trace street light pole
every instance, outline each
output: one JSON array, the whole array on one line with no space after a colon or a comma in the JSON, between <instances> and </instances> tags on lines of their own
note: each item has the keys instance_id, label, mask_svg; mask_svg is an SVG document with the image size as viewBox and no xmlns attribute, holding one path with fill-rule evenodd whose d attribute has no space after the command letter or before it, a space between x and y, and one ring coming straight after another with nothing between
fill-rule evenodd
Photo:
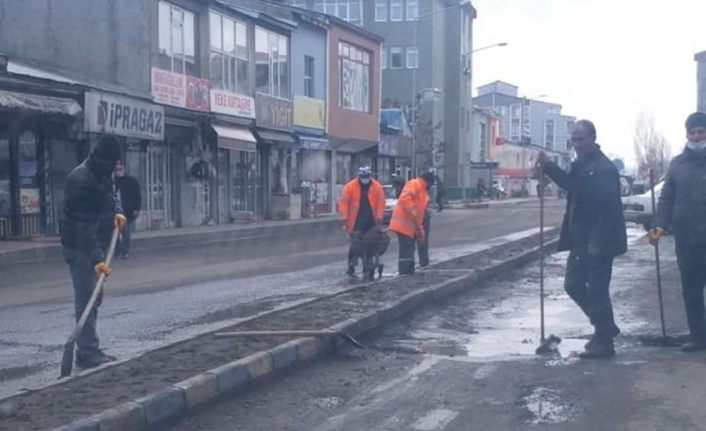
<instances>
[{"instance_id":1,"label":"street light pole","mask_svg":"<svg viewBox=\"0 0 706 431\"><path fill-rule=\"evenodd\" d=\"M459 3L455 5L426 13L417 16L412 26L412 47L417 48L417 65L412 71L412 96L413 94L412 109L413 122L412 125L412 175L417 176L417 127L419 98L419 94L417 90L417 69L420 62L421 53L417 46L417 27L420 20L449 10L457 8L464 5L464 3ZM432 141L433 139L433 132L432 134Z\"/></svg>"}]
</instances>

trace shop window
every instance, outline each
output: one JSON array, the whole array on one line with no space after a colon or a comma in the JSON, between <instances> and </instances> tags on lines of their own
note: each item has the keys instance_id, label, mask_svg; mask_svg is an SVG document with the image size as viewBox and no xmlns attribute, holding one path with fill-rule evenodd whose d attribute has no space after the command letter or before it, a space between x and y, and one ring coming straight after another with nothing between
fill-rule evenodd
<instances>
[{"instance_id":1,"label":"shop window","mask_svg":"<svg viewBox=\"0 0 706 431\"><path fill-rule=\"evenodd\" d=\"M313 98L315 97L314 82L314 58L309 56L305 56L304 61L304 92L305 96Z\"/></svg>"},{"instance_id":2,"label":"shop window","mask_svg":"<svg viewBox=\"0 0 706 431\"><path fill-rule=\"evenodd\" d=\"M198 72L196 57L196 40L195 17L193 13L166 2L159 1L159 47L158 66L162 69L182 74L197 76Z\"/></svg>"},{"instance_id":3,"label":"shop window","mask_svg":"<svg viewBox=\"0 0 706 431\"><path fill-rule=\"evenodd\" d=\"M413 21L417 19L418 17L418 0L407 0L407 20L409 21Z\"/></svg>"},{"instance_id":4,"label":"shop window","mask_svg":"<svg viewBox=\"0 0 706 431\"><path fill-rule=\"evenodd\" d=\"M402 48L398 47L390 47L390 69L399 69L403 67L403 61Z\"/></svg>"},{"instance_id":5,"label":"shop window","mask_svg":"<svg viewBox=\"0 0 706 431\"><path fill-rule=\"evenodd\" d=\"M367 51L350 44L339 42L339 88L339 105L347 109L364 112L370 112L370 53Z\"/></svg>"},{"instance_id":6,"label":"shop window","mask_svg":"<svg viewBox=\"0 0 706 431\"><path fill-rule=\"evenodd\" d=\"M406 53L406 67L409 69L414 69L418 68L418 63L419 57L418 48L414 47L408 47Z\"/></svg>"},{"instance_id":7,"label":"shop window","mask_svg":"<svg viewBox=\"0 0 706 431\"><path fill-rule=\"evenodd\" d=\"M403 21L403 0L391 0L390 9L390 21Z\"/></svg>"},{"instance_id":8,"label":"shop window","mask_svg":"<svg viewBox=\"0 0 706 431\"><path fill-rule=\"evenodd\" d=\"M375 0L375 22L386 22L388 19L388 0Z\"/></svg>"},{"instance_id":9,"label":"shop window","mask_svg":"<svg viewBox=\"0 0 706 431\"><path fill-rule=\"evenodd\" d=\"M287 37L260 27L256 27L255 32L255 37L256 91L278 97L285 98L289 98L289 68L288 45L289 41Z\"/></svg>"},{"instance_id":10,"label":"shop window","mask_svg":"<svg viewBox=\"0 0 706 431\"><path fill-rule=\"evenodd\" d=\"M8 230L11 204L10 173L11 166L10 162L9 139L5 136L0 135L0 221L5 223L0 228L0 237L9 234Z\"/></svg>"},{"instance_id":11,"label":"shop window","mask_svg":"<svg viewBox=\"0 0 706 431\"><path fill-rule=\"evenodd\" d=\"M210 12L209 19L211 45L210 64L211 83L214 87L240 94L251 95L249 73L249 62L247 28L246 24L214 12Z\"/></svg>"}]
</instances>

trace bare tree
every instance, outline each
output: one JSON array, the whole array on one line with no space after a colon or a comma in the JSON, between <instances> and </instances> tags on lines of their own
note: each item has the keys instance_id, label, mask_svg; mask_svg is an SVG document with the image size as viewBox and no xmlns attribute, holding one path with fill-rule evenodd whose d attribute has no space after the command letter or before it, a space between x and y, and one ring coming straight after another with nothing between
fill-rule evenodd
<instances>
[{"instance_id":1,"label":"bare tree","mask_svg":"<svg viewBox=\"0 0 706 431\"><path fill-rule=\"evenodd\" d=\"M637 117L633 142L638 169L638 177L645 180L649 178L649 171L653 169L655 180L659 179L665 174L671 158L671 147L662 133L657 130L655 125L654 118L649 114L642 112Z\"/></svg>"}]
</instances>

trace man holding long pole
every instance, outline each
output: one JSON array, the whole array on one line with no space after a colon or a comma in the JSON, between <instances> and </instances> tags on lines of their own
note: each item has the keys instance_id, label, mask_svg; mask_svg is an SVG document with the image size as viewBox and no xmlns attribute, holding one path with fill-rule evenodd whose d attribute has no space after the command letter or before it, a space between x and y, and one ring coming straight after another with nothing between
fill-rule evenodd
<instances>
[{"instance_id":1,"label":"man holding long pole","mask_svg":"<svg viewBox=\"0 0 706 431\"><path fill-rule=\"evenodd\" d=\"M568 191L566 210L561 230L558 249L562 251L570 251L565 276L565 290L589 319L595 331L585 350L579 356L584 359L612 357L615 353L613 339L620 332L615 320L609 291L614 257L627 252L627 236L622 210L619 175L614 165L602 152L596 141L596 132L594 124L586 119L575 123L571 133L571 142L577 156L568 173L550 161L547 155L541 151L538 158L538 167L562 188Z\"/></svg>"},{"instance_id":2,"label":"man holding long pole","mask_svg":"<svg viewBox=\"0 0 706 431\"><path fill-rule=\"evenodd\" d=\"M694 352L706 350L706 315L704 301L704 288L706 284L706 202L704 198L706 189L706 114L697 111L688 117L685 124L688 143L683 152L673 159L669 167L659 200L654 226L649 233L650 242L655 246L667 227L674 233L677 259L682 281L682 290L691 340L682 347L683 352Z\"/></svg>"}]
</instances>

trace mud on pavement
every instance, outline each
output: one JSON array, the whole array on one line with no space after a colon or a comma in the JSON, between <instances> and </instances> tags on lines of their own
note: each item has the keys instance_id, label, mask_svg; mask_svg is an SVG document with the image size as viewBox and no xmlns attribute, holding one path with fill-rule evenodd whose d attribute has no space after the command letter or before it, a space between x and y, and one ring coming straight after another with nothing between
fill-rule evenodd
<instances>
[{"instance_id":1,"label":"mud on pavement","mask_svg":"<svg viewBox=\"0 0 706 431\"><path fill-rule=\"evenodd\" d=\"M290 340L287 336L262 339L217 339L207 334L193 338L149 352L139 357L51 386L12 397L1 403L8 411L0 417L0 430L23 431L57 427L144 396L203 372L276 346ZM413 276L401 277L363 285L292 308L270 314L219 330L321 329L374 310L414 292L458 277L460 272L482 267L510 256L521 254L536 245L536 235L502 246L493 247L486 251L458 258L432 266L430 270L417 273Z\"/></svg>"}]
</instances>

